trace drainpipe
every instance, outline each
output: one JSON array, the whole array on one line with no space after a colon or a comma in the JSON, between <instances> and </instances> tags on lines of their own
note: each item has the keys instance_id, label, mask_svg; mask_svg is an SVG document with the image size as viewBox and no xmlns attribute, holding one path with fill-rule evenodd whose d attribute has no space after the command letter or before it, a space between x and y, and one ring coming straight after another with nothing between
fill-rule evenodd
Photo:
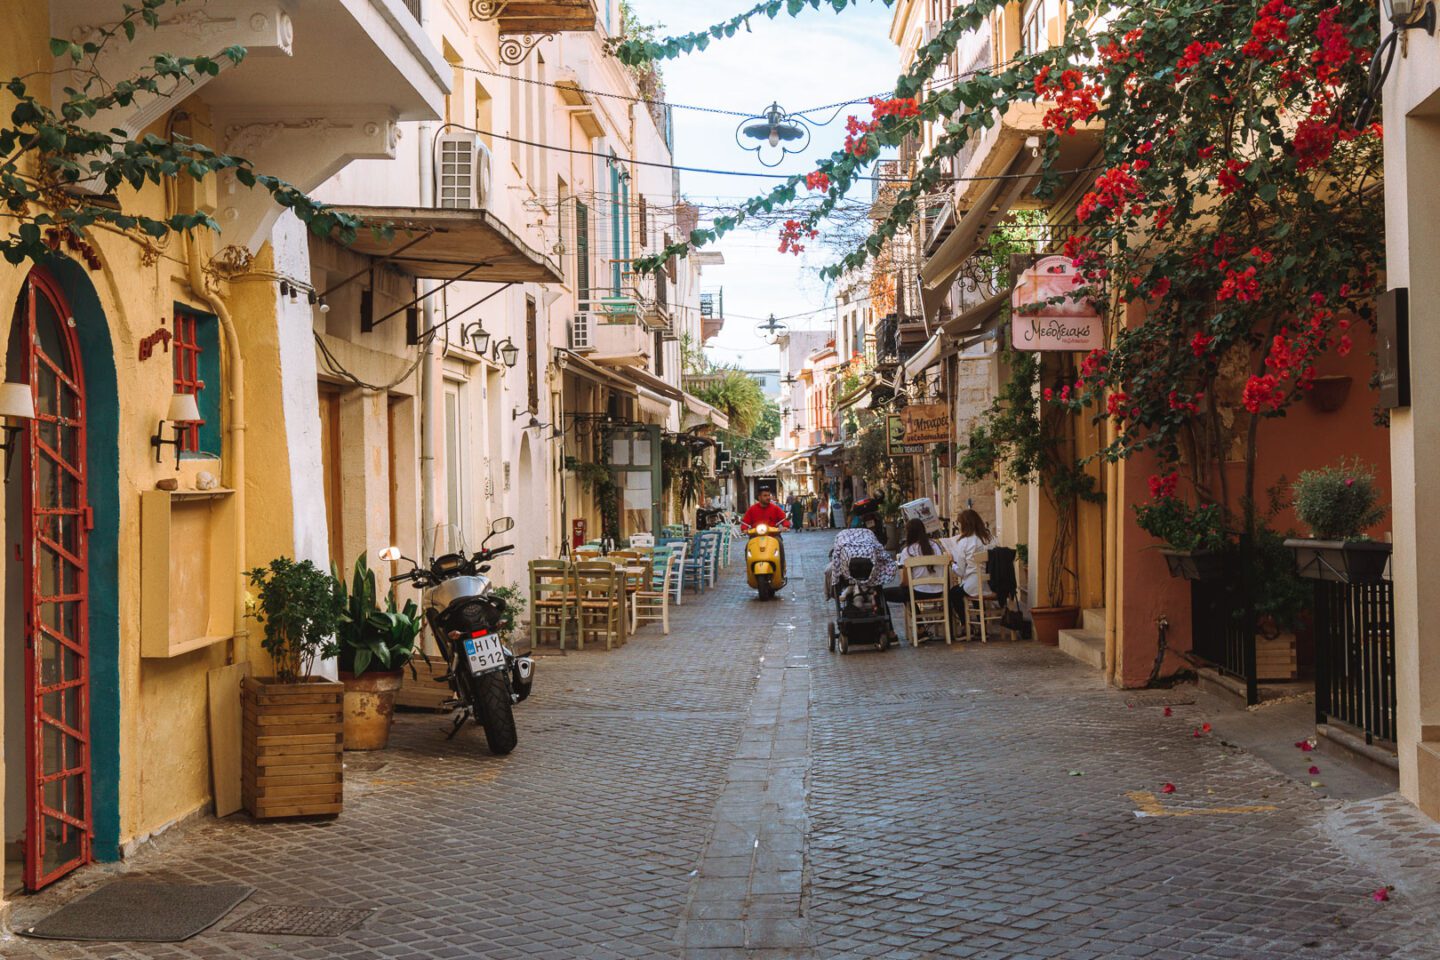
<instances>
[{"instance_id":1,"label":"drainpipe","mask_svg":"<svg viewBox=\"0 0 1440 960\"><path fill-rule=\"evenodd\" d=\"M197 242L193 234L186 233L186 240L189 283L193 293L204 300L218 320L226 342L225 358L226 364L225 381L229 392L228 445L222 468L225 483L234 491L236 518L235 544L238 571L246 570L245 443L244 363L238 335L226 303L207 283L201 265ZM228 663L248 662L246 618L246 594L245 583L242 577L235 584L234 636L228 654Z\"/></svg>"},{"instance_id":2,"label":"drainpipe","mask_svg":"<svg viewBox=\"0 0 1440 960\"><path fill-rule=\"evenodd\" d=\"M1106 509L1105 524L1106 529L1104 570L1105 574L1105 675L1108 684L1115 684L1117 679L1118 629L1120 616L1119 561L1121 554L1119 547L1122 513L1119 494L1120 482L1120 464L1115 461L1108 461L1105 468ZM1106 417L1105 441L1107 446L1113 444L1116 438L1115 420Z\"/></svg>"},{"instance_id":3,"label":"drainpipe","mask_svg":"<svg viewBox=\"0 0 1440 960\"><path fill-rule=\"evenodd\" d=\"M420 540L417 551L436 524L435 514L438 491L435 466L438 429L437 418L441 372L441 361L432 349L438 338L433 337L422 348L425 353L418 370L420 391ZM419 125L419 163L418 167L420 206L426 208L434 206L433 127L427 120ZM433 330L436 324L434 297L430 295L432 281L417 278L417 293L422 296L423 330ZM429 2L420 5L420 20L422 31L429 25Z\"/></svg>"}]
</instances>

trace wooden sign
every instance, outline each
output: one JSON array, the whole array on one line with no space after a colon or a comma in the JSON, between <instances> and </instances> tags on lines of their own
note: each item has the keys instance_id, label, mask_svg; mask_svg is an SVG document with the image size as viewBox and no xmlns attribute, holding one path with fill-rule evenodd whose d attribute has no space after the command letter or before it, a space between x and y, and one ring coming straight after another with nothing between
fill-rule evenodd
<instances>
[{"instance_id":1,"label":"wooden sign","mask_svg":"<svg viewBox=\"0 0 1440 960\"><path fill-rule=\"evenodd\" d=\"M1070 258L1059 255L1044 256L1037 259L1024 255L1011 256L1012 271L1017 279L1012 295L1011 331L1013 347L1018 350L1037 351L1090 351L1104 346L1103 319L1092 304L1075 296L1077 272Z\"/></svg>"},{"instance_id":2,"label":"wooden sign","mask_svg":"<svg viewBox=\"0 0 1440 960\"><path fill-rule=\"evenodd\" d=\"M904 444L916 444L948 443L950 437L950 424L949 407L944 404L911 404L900 413L904 428Z\"/></svg>"},{"instance_id":3,"label":"wooden sign","mask_svg":"<svg viewBox=\"0 0 1440 960\"><path fill-rule=\"evenodd\" d=\"M888 414L887 419L887 455L892 457L921 455L924 451L924 444L907 442L905 422L900 414Z\"/></svg>"}]
</instances>

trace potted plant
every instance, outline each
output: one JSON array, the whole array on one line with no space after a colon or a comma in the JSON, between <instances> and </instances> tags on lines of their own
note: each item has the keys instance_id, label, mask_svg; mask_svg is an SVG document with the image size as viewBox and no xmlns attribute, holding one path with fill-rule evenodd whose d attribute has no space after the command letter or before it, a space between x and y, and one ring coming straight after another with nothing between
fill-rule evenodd
<instances>
[{"instance_id":1,"label":"potted plant","mask_svg":"<svg viewBox=\"0 0 1440 960\"><path fill-rule=\"evenodd\" d=\"M1373 469L1353 459L1320 469L1301 472L1292 489L1295 513L1311 532L1312 538L1290 538L1284 543L1294 551L1300 575L1309 579L1354 583L1375 582L1382 579L1391 553L1391 544L1369 539L1364 531L1385 517L1385 508L1378 502L1380 496Z\"/></svg>"},{"instance_id":2,"label":"potted plant","mask_svg":"<svg viewBox=\"0 0 1440 960\"><path fill-rule=\"evenodd\" d=\"M1178 473L1173 472L1165 476L1150 477L1151 502L1134 505L1137 524L1142 530L1167 544L1160 552L1166 559L1171 576L1191 580L1212 580L1221 578L1232 566L1223 553L1227 543L1223 524L1223 514L1218 504L1208 503L1192 507L1183 499L1177 496Z\"/></svg>"},{"instance_id":3,"label":"potted plant","mask_svg":"<svg viewBox=\"0 0 1440 960\"><path fill-rule=\"evenodd\" d=\"M267 566L247 571L248 580L258 590L249 613L263 628L262 646L272 659L275 672L271 677L246 677L242 687L242 801L256 819L340 813L343 787L343 684L311 675L316 662L337 653L335 636L340 616L333 577L310 562L278 557Z\"/></svg>"},{"instance_id":4,"label":"potted plant","mask_svg":"<svg viewBox=\"0 0 1440 960\"><path fill-rule=\"evenodd\" d=\"M403 608L397 608L394 595L385 594L383 609L378 600L375 572L368 567L368 556L363 552L354 563L350 585L335 574L335 589L341 613L337 634L340 678L344 686L344 745L347 750L372 750L384 748L388 744L396 694L402 682L402 668L410 662L423 621L413 600L407 600Z\"/></svg>"}]
</instances>

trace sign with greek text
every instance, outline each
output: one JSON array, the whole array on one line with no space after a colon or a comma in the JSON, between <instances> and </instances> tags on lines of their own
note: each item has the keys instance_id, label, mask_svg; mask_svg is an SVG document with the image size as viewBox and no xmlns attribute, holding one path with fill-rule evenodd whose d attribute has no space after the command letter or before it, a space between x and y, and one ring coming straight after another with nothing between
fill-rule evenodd
<instances>
[{"instance_id":1,"label":"sign with greek text","mask_svg":"<svg viewBox=\"0 0 1440 960\"><path fill-rule=\"evenodd\" d=\"M887 419L887 454L892 457L923 454L925 448L923 444L915 443L908 443L906 439L906 427L902 416L898 414L888 414Z\"/></svg>"},{"instance_id":2,"label":"sign with greek text","mask_svg":"<svg viewBox=\"0 0 1440 960\"><path fill-rule=\"evenodd\" d=\"M948 406L943 404L913 404L904 408L900 415L904 426L904 444L914 444L947 443L950 439L950 419Z\"/></svg>"},{"instance_id":3,"label":"sign with greek text","mask_svg":"<svg viewBox=\"0 0 1440 960\"><path fill-rule=\"evenodd\" d=\"M1103 320L1092 304L1074 295L1077 275L1070 258L1052 254L1030 262L1030 257L1012 257L1012 269L1018 279L1012 294L1012 345L1016 350L1039 351L1090 351L1104 346Z\"/></svg>"}]
</instances>

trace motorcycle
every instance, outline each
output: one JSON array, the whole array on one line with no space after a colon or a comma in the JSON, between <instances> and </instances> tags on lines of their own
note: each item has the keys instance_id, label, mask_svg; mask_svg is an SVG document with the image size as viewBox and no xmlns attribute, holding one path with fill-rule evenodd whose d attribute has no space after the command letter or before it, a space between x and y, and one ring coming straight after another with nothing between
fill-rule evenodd
<instances>
[{"instance_id":1,"label":"motorcycle","mask_svg":"<svg viewBox=\"0 0 1440 960\"><path fill-rule=\"evenodd\" d=\"M501 756L514 750L518 737L512 707L530 696L536 664L530 656L518 656L500 638L500 629L510 612L503 598L493 595L487 574L493 559L514 549L512 544L487 549L486 544L497 535L514 529L513 518L497 518L478 551L468 555L459 534L436 531L428 568L402 555L398 547L390 546L379 555L383 561L410 561L413 569L390 578L391 582L411 582L422 590L424 613L448 670L445 676L455 697L446 704L458 709L448 738L453 738L470 718L482 725L490 751Z\"/></svg>"},{"instance_id":2,"label":"motorcycle","mask_svg":"<svg viewBox=\"0 0 1440 960\"><path fill-rule=\"evenodd\" d=\"M750 530L746 548L747 581L751 587L757 590L760 600L770 600L786 582L783 557L781 553L778 529L761 522Z\"/></svg>"}]
</instances>

